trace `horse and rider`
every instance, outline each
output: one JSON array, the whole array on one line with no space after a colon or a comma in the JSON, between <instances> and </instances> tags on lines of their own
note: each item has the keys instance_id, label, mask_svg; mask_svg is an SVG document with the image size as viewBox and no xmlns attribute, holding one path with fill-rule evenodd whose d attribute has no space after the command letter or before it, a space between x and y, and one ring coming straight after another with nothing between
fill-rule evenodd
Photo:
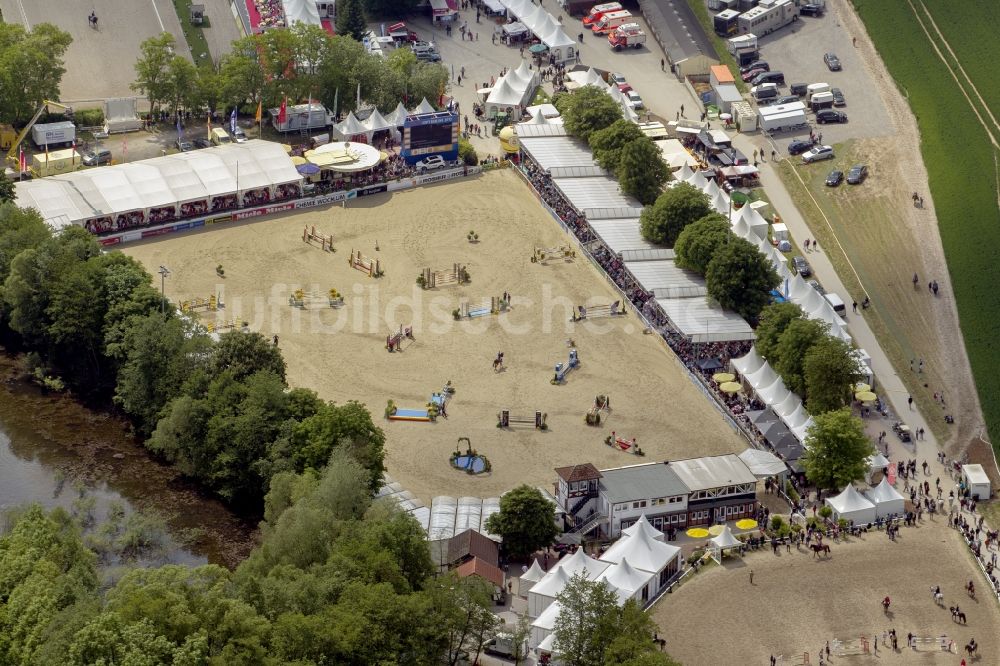
<instances>
[{"instance_id":1,"label":"horse and rider","mask_svg":"<svg viewBox=\"0 0 1000 666\"><path fill-rule=\"evenodd\" d=\"M90 27L94 29L98 29L98 18L95 11L92 11L89 16L88 20Z\"/></svg>"},{"instance_id":2,"label":"horse and rider","mask_svg":"<svg viewBox=\"0 0 1000 666\"><path fill-rule=\"evenodd\" d=\"M888 614L891 603L890 597L886 596L882 601L882 603L883 609L885 614Z\"/></svg>"}]
</instances>

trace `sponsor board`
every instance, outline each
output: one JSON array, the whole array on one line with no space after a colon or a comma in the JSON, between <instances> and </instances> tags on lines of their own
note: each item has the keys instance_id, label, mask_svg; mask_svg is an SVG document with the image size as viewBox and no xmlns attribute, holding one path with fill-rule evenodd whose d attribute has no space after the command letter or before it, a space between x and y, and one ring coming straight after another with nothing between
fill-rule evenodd
<instances>
[{"instance_id":1,"label":"sponsor board","mask_svg":"<svg viewBox=\"0 0 1000 666\"><path fill-rule=\"evenodd\" d=\"M206 225L227 222L232 220L233 216L230 212L225 214L217 215L205 218L202 223Z\"/></svg>"},{"instance_id":2,"label":"sponsor board","mask_svg":"<svg viewBox=\"0 0 1000 666\"><path fill-rule=\"evenodd\" d=\"M295 205L296 209L303 209L335 203L345 200L348 192L340 191L334 193L318 196L308 199L299 200Z\"/></svg>"},{"instance_id":3,"label":"sponsor board","mask_svg":"<svg viewBox=\"0 0 1000 666\"><path fill-rule=\"evenodd\" d=\"M372 195L387 192L388 190L387 184L380 184L355 190L355 196L359 197Z\"/></svg>"},{"instance_id":4,"label":"sponsor board","mask_svg":"<svg viewBox=\"0 0 1000 666\"><path fill-rule=\"evenodd\" d=\"M193 226L191 222L182 222L184 223L177 224L173 226L173 231L179 231L189 229Z\"/></svg>"},{"instance_id":5,"label":"sponsor board","mask_svg":"<svg viewBox=\"0 0 1000 666\"><path fill-rule=\"evenodd\" d=\"M145 230L142 233L141 238L145 239L162 235L172 232L174 229L171 227L160 227L160 228Z\"/></svg>"},{"instance_id":6,"label":"sponsor board","mask_svg":"<svg viewBox=\"0 0 1000 666\"><path fill-rule=\"evenodd\" d=\"M122 242L122 237L111 237L103 238L99 239L99 243L103 246L111 246L116 245Z\"/></svg>"},{"instance_id":7,"label":"sponsor board","mask_svg":"<svg viewBox=\"0 0 1000 666\"><path fill-rule=\"evenodd\" d=\"M240 220L253 218L275 213L291 210L295 208L295 203L287 203L277 205L253 209L243 211L235 213L231 217L235 220Z\"/></svg>"},{"instance_id":8,"label":"sponsor board","mask_svg":"<svg viewBox=\"0 0 1000 666\"><path fill-rule=\"evenodd\" d=\"M388 191L393 192L411 188L416 186L417 183L415 178L396 180L388 183Z\"/></svg>"},{"instance_id":9,"label":"sponsor board","mask_svg":"<svg viewBox=\"0 0 1000 666\"><path fill-rule=\"evenodd\" d=\"M191 222L191 228L199 228L205 226L207 221L204 219L200 219L202 220L196 220Z\"/></svg>"},{"instance_id":10,"label":"sponsor board","mask_svg":"<svg viewBox=\"0 0 1000 666\"><path fill-rule=\"evenodd\" d=\"M135 232L128 232L120 235L120 239L122 243L130 242L134 241L141 240L142 236L142 231L137 231Z\"/></svg>"}]
</instances>

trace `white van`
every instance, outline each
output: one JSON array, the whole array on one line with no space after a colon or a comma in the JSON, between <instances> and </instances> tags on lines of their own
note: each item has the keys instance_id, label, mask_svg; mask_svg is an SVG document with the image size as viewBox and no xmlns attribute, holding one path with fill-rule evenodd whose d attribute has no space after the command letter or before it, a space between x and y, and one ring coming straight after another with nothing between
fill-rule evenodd
<instances>
[{"instance_id":1,"label":"white van","mask_svg":"<svg viewBox=\"0 0 1000 666\"><path fill-rule=\"evenodd\" d=\"M835 312L842 317L846 316L846 306L843 300L836 293L828 292L824 296L827 301L832 307Z\"/></svg>"},{"instance_id":2,"label":"white van","mask_svg":"<svg viewBox=\"0 0 1000 666\"><path fill-rule=\"evenodd\" d=\"M809 104L814 94L826 92L830 92L831 89L829 83L814 83L807 86L806 93L806 104Z\"/></svg>"}]
</instances>

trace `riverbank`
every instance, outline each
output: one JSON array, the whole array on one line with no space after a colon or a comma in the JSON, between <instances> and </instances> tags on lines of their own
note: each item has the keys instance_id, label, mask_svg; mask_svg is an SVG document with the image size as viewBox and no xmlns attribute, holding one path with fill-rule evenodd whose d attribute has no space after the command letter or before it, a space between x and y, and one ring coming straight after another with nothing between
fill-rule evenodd
<instances>
[{"instance_id":1,"label":"riverbank","mask_svg":"<svg viewBox=\"0 0 1000 666\"><path fill-rule=\"evenodd\" d=\"M154 512L164 519L173 543L169 560L192 563L207 562L233 568L249 555L257 540L257 517L240 516L184 478L177 470L155 459L129 432L128 424L115 416L86 408L68 394L44 393L25 374L16 356L0 352L0 429L3 435L0 454L0 507L38 502L46 506L64 506L66 502L60 497L63 487L82 486L105 501L122 499L137 511Z\"/></svg>"}]
</instances>

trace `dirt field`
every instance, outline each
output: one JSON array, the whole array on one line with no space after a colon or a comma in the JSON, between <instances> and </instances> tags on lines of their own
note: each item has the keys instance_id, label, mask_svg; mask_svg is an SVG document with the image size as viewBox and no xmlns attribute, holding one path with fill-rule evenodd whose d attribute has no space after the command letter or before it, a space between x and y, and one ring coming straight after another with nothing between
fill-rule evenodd
<instances>
[{"instance_id":1,"label":"dirt field","mask_svg":"<svg viewBox=\"0 0 1000 666\"><path fill-rule=\"evenodd\" d=\"M615 295L586 259L541 266L530 262L533 245L554 246L568 239L514 172L489 173L475 179L351 201L346 210L339 207L207 230L122 248L154 271L162 264L170 268L166 294L175 301L223 291L226 307L219 317L243 319L269 337L276 333L288 364L290 384L312 388L335 402L356 399L367 404L387 434L387 465L392 476L427 503L438 494L492 496L523 482L551 487L554 467L590 461L601 467L742 451L745 447L656 338L643 333L634 316L573 325L567 323L573 304L611 302ZM388 398L402 408L422 408L450 379L458 391L448 407L449 417L434 424L385 421L382 416ZM473 305L505 291L512 293L514 306L509 314L456 323L450 314L463 296ZM462 435L493 462L493 473L477 478L450 469L447 458ZM421 291L414 282L424 265L441 270L458 261L466 264L473 280L470 285ZM548 433L528 428L508 431L496 429L497 412L505 407L523 415L539 410L548 414ZM387 275L376 281L347 266L352 246L379 258ZM610 394L613 411L605 429L585 426L584 415L598 394ZM574 338L582 363L561 386L550 385L554 363L567 360L569 338ZM635 437L648 456L641 459L603 446L602 439L612 428L626 438ZM388 354L384 347L386 333L400 324L413 325L415 337L401 353ZM301 241L303 224L317 225L317 232L334 235L337 252L332 255ZM297 284L323 298L302 312L287 305L288 294ZM332 286L348 296L343 310L329 309L325 295ZM491 363L498 351L504 351L508 370L494 374ZM465 238L473 228L481 240L473 246ZM214 275L218 263L226 268L224 281Z\"/></svg>"},{"instance_id":2,"label":"dirt field","mask_svg":"<svg viewBox=\"0 0 1000 666\"><path fill-rule=\"evenodd\" d=\"M908 632L921 637L949 636L960 649L973 637L980 646L981 663L995 663L1000 643L1000 610L995 599L986 596L986 585L972 563L958 533L944 526L942 516L934 523L927 521L919 528L903 528L895 544L879 532L833 546L830 559L818 560L804 551L773 555L769 549L753 552L744 559L726 558L724 567L714 567L699 573L661 600L653 612L671 655L684 664L767 664L770 656L810 653L811 664L818 664L818 650L832 639L848 640L895 628L900 648L897 653L879 644L878 664L958 664L961 656L932 650L929 645L918 651L904 649ZM953 623L947 607L957 604L967 614L967 626ZM834 657L833 663L870 663L875 657ZM969 598L962 588L972 578L981 594L977 601ZM944 607L936 606L929 591L931 585L942 587ZM884 615L880 602L886 595L891 598L890 616ZM711 635L725 636L727 640L711 640ZM749 569L754 573L753 586L749 580Z\"/></svg>"}]
</instances>

